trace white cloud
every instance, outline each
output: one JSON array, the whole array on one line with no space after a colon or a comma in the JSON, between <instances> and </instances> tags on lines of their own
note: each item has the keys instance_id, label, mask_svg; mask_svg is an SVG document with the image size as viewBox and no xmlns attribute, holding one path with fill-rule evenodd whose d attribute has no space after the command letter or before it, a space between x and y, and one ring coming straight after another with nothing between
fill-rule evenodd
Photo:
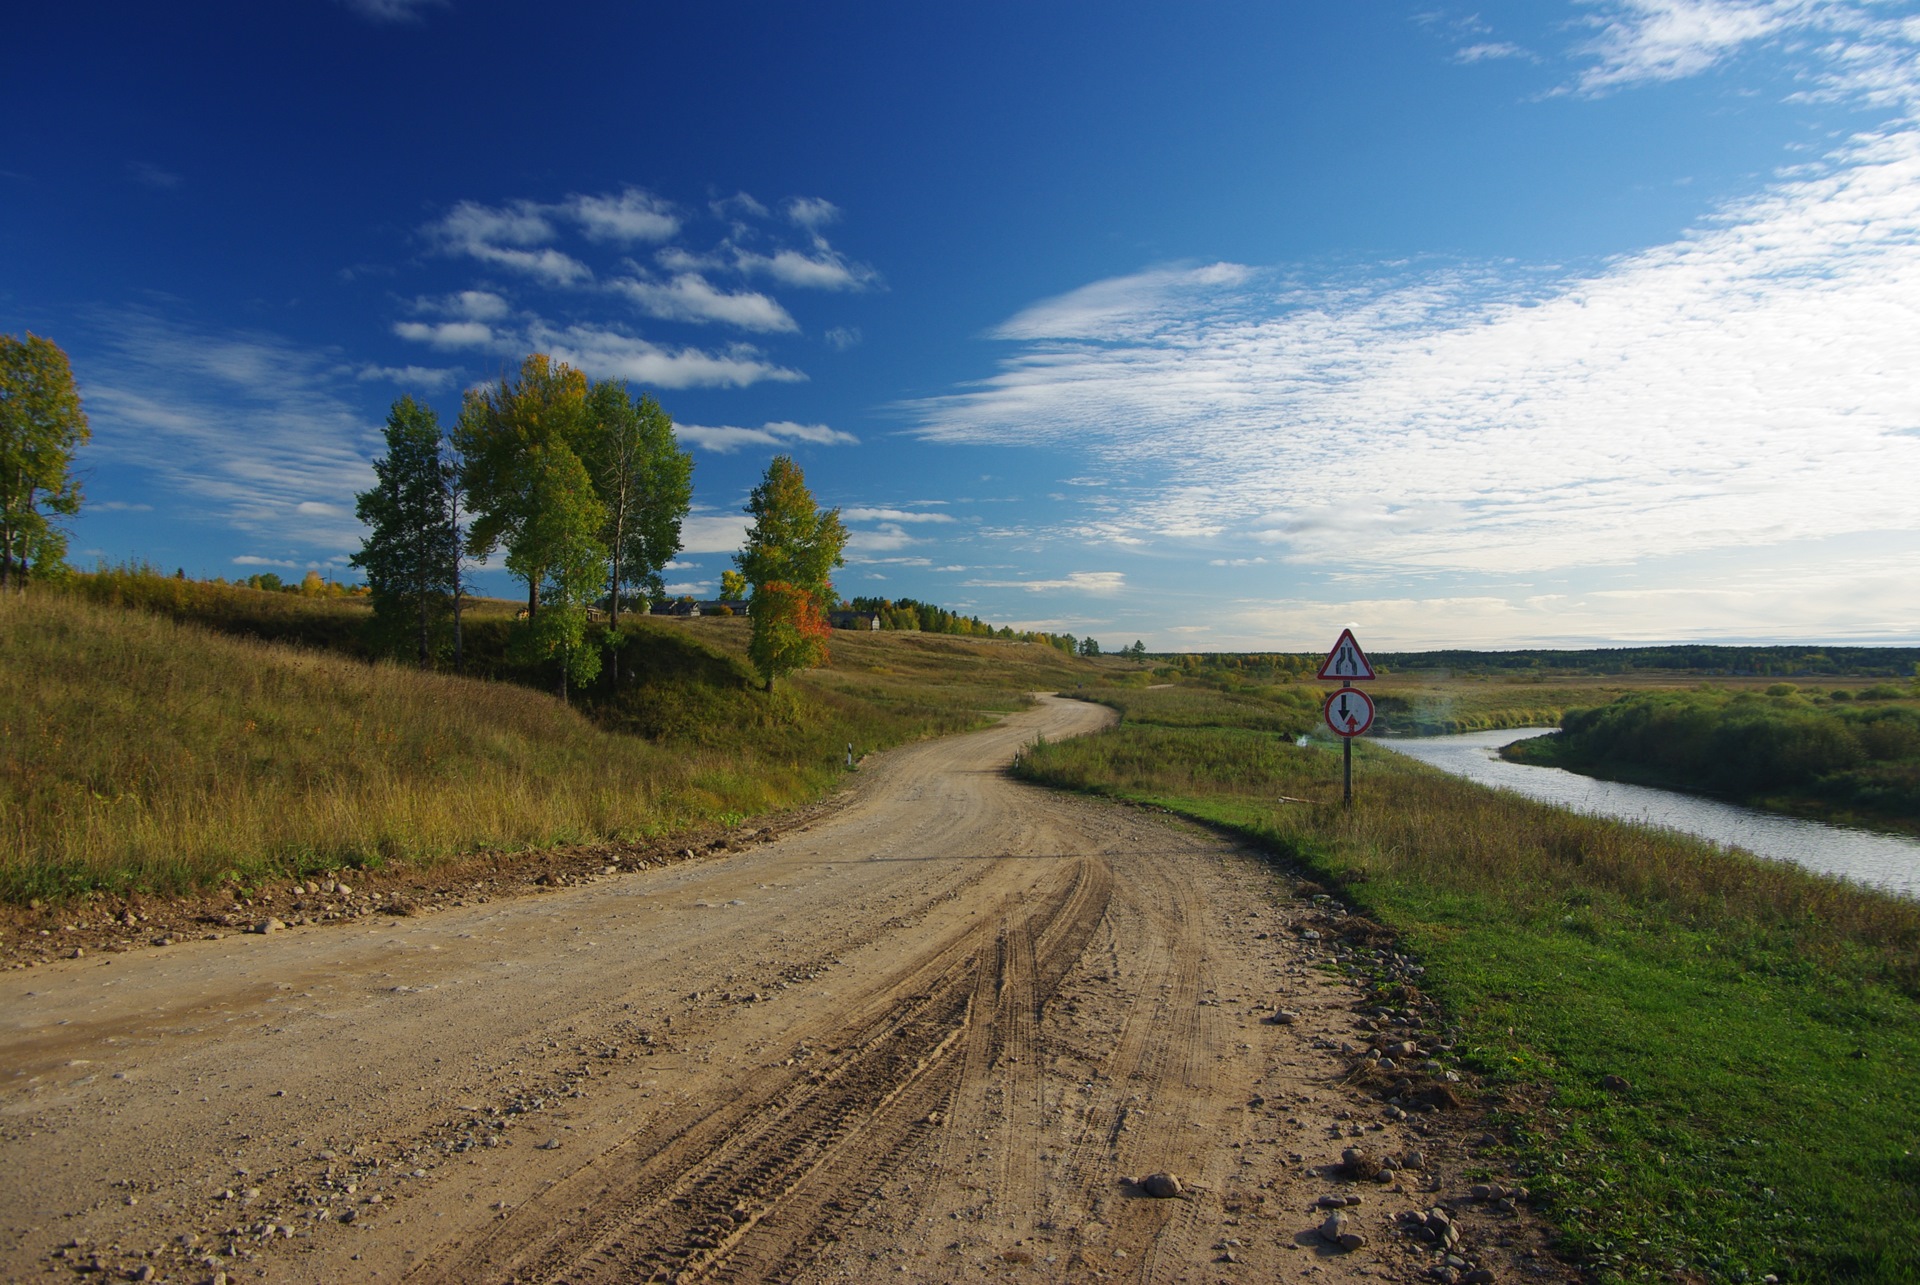
<instances>
[{"instance_id":1,"label":"white cloud","mask_svg":"<svg viewBox=\"0 0 1920 1285\"><path fill-rule=\"evenodd\" d=\"M623 242L668 240L680 231L680 221L670 204L640 189L629 187L616 196L575 195L568 198L563 207L591 239Z\"/></svg>"},{"instance_id":2,"label":"white cloud","mask_svg":"<svg viewBox=\"0 0 1920 1285\"><path fill-rule=\"evenodd\" d=\"M112 501L98 502L89 501L86 506L89 510L104 511L147 512L154 511L151 504L120 501Z\"/></svg>"},{"instance_id":3,"label":"white cloud","mask_svg":"<svg viewBox=\"0 0 1920 1285\"><path fill-rule=\"evenodd\" d=\"M494 331L484 323L463 321L435 323L407 322L394 323L393 333L399 337L445 350L492 346L495 341Z\"/></svg>"},{"instance_id":4,"label":"white cloud","mask_svg":"<svg viewBox=\"0 0 1920 1285\"><path fill-rule=\"evenodd\" d=\"M811 254L791 249L782 249L771 255L739 250L734 253L734 266L743 273L762 273L790 286L829 290L863 290L879 282L878 272L867 266L852 261L817 239Z\"/></svg>"},{"instance_id":5,"label":"white cloud","mask_svg":"<svg viewBox=\"0 0 1920 1285\"><path fill-rule=\"evenodd\" d=\"M1023 589L1031 592L1070 591L1109 595L1123 591L1127 586L1122 572L1073 572L1063 578L1018 580L969 580L962 583L970 587Z\"/></svg>"},{"instance_id":6,"label":"white cloud","mask_svg":"<svg viewBox=\"0 0 1920 1285\"><path fill-rule=\"evenodd\" d=\"M1286 274L1223 264L1200 270L1161 269L1094 285L1025 310L998 332L1019 345L994 375L951 397L918 405L923 436L940 441L1042 445L1085 452L1107 468L1155 477L1108 520L1139 536L1195 538L1240 531L1275 544L1292 561L1380 573L1521 571L1633 561L1686 550L1767 546L1787 540L1920 528L1910 480L1920 474L1920 393L1911 379L1920 351L1920 132L1901 130L1852 141L1820 170L1732 205L1683 239L1570 276L1491 266L1301 288Z\"/></svg>"},{"instance_id":7,"label":"white cloud","mask_svg":"<svg viewBox=\"0 0 1920 1285\"><path fill-rule=\"evenodd\" d=\"M862 333L858 327L833 327L825 332L823 336L828 345L838 351L844 351L859 345L862 340Z\"/></svg>"},{"instance_id":8,"label":"white cloud","mask_svg":"<svg viewBox=\"0 0 1920 1285\"><path fill-rule=\"evenodd\" d=\"M842 518L849 522L882 521L902 523L952 523L957 520L949 514L892 508L852 507L842 510Z\"/></svg>"},{"instance_id":9,"label":"white cloud","mask_svg":"<svg viewBox=\"0 0 1920 1285\"><path fill-rule=\"evenodd\" d=\"M1473 44L1459 48L1454 55L1456 61L1469 64L1489 60L1531 57L1527 51L1518 45L1506 42L1487 42Z\"/></svg>"},{"instance_id":10,"label":"white cloud","mask_svg":"<svg viewBox=\"0 0 1920 1285\"><path fill-rule=\"evenodd\" d=\"M555 208L523 200L492 208L473 201L461 201L450 212L426 228L427 235L447 253L462 254L489 263L519 271L554 285L568 285L590 279L593 273L581 262L547 244L557 236L552 217Z\"/></svg>"},{"instance_id":11,"label":"white cloud","mask_svg":"<svg viewBox=\"0 0 1920 1285\"><path fill-rule=\"evenodd\" d=\"M792 382L806 379L801 372L771 364L749 345L737 345L718 353L692 348L669 348L609 329L584 325L557 328L545 322L535 322L528 334L533 346L595 377L623 379L658 388L739 387L765 381Z\"/></svg>"},{"instance_id":12,"label":"white cloud","mask_svg":"<svg viewBox=\"0 0 1920 1285\"><path fill-rule=\"evenodd\" d=\"M1885 40L1902 41L1900 20L1882 21L1875 15L1883 6L1846 0L1610 0L1591 21L1598 33L1576 52L1593 60L1571 86L1575 92L1591 95L1638 83L1669 81L1701 74L1748 47L1807 37L1838 36L1844 44L1841 62L1886 52ZM1919 33L1908 31L1903 39L1910 44ZM1909 66L1906 85L1910 93L1913 79Z\"/></svg>"},{"instance_id":13,"label":"white cloud","mask_svg":"<svg viewBox=\"0 0 1920 1285\"><path fill-rule=\"evenodd\" d=\"M729 453L747 447L782 447L797 443L816 445L857 445L859 438L823 424L805 425L789 421L774 421L757 428L677 424L674 431L681 440L715 453Z\"/></svg>"},{"instance_id":14,"label":"white cloud","mask_svg":"<svg viewBox=\"0 0 1920 1285\"><path fill-rule=\"evenodd\" d=\"M487 290L470 289L458 292L450 296L439 305L441 310L466 320L475 321L494 321L506 317L511 310L507 300L498 294Z\"/></svg>"},{"instance_id":15,"label":"white cloud","mask_svg":"<svg viewBox=\"0 0 1920 1285\"><path fill-rule=\"evenodd\" d=\"M682 551L691 554L729 554L739 551L745 544L748 520L744 514L722 514L703 513L689 515L682 523Z\"/></svg>"},{"instance_id":16,"label":"white cloud","mask_svg":"<svg viewBox=\"0 0 1920 1285\"><path fill-rule=\"evenodd\" d=\"M791 315L777 301L759 292L730 293L716 288L696 272L683 272L664 282L641 278L615 280L610 287L656 318L701 322L718 321L756 332L793 332L799 329Z\"/></svg>"},{"instance_id":17,"label":"white cloud","mask_svg":"<svg viewBox=\"0 0 1920 1285\"><path fill-rule=\"evenodd\" d=\"M240 555L231 559L232 564L242 566L274 567L285 568L295 568L305 565L299 562L283 559L276 559L255 555Z\"/></svg>"},{"instance_id":18,"label":"white cloud","mask_svg":"<svg viewBox=\"0 0 1920 1285\"><path fill-rule=\"evenodd\" d=\"M689 596L699 598L705 597L712 589L712 582L700 581L671 583L664 586L666 594L671 597Z\"/></svg>"},{"instance_id":19,"label":"white cloud","mask_svg":"<svg viewBox=\"0 0 1920 1285\"><path fill-rule=\"evenodd\" d=\"M892 553L918 542L896 523L883 523L877 528L869 530L853 530L848 533L848 550L850 554Z\"/></svg>"},{"instance_id":20,"label":"white cloud","mask_svg":"<svg viewBox=\"0 0 1920 1285\"><path fill-rule=\"evenodd\" d=\"M430 388L440 388L452 382L459 372L446 368L430 368L413 365L398 367L368 365L359 369L355 377L362 382L386 382Z\"/></svg>"},{"instance_id":21,"label":"white cloud","mask_svg":"<svg viewBox=\"0 0 1920 1285\"><path fill-rule=\"evenodd\" d=\"M760 202L742 190L732 196L710 202L709 208L716 218L724 220L735 220L748 217L762 219L770 218L770 211Z\"/></svg>"},{"instance_id":22,"label":"white cloud","mask_svg":"<svg viewBox=\"0 0 1920 1285\"><path fill-rule=\"evenodd\" d=\"M823 199L802 197L790 200L785 207L785 214L792 223L812 231L837 221L841 211L831 202Z\"/></svg>"}]
</instances>

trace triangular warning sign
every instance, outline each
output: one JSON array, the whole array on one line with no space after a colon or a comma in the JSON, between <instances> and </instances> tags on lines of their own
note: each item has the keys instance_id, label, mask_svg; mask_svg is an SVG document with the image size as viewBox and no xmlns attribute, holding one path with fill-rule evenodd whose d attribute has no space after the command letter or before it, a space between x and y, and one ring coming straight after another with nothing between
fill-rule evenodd
<instances>
[{"instance_id":1,"label":"triangular warning sign","mask_svg":"<svg viewBox=\"0 0 1920 1285\"><path fill-rule=\"evenodd\" d=\"M1376 675L1369 661L1352 634L1351 629L1344 629L1320 668L1317 677L1324 680L1364 681L1374 679Z\"/></svg>"}]
</instances>

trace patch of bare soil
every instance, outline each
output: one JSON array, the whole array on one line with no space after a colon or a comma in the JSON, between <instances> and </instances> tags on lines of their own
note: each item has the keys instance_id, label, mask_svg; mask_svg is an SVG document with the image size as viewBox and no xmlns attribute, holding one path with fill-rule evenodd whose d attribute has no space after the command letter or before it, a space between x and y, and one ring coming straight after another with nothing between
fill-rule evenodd
<instances>
[{"instance_id":1,"label":"patch of bare soil","mask_svg":"<svg viewBox=\"0 0 1920 1285\"><path fill-rule=\"evenodd\" d=\"M836 805L759 844L625 858L594 852L534 896L450 882L390 914L392 889L302 892L288 929L260 935L213 923L163 949L97 952L8 973L0 999L0 1277L76 1271L112 1279L426 1282L907 1279L1162 1280L1563 1280L1521 1192L1486 1185L1499 1163L1466 1079L1449 1079L1445 1034L1389 940L1230 841L1151 813L1048 793L1011 781L1001 769L1022 742L1091 730L1107 711L1050 699L990 730L878 756ZM1358 960L1406 980L1382 1002L1338 971Z\"/></svg>"}]
</instances>

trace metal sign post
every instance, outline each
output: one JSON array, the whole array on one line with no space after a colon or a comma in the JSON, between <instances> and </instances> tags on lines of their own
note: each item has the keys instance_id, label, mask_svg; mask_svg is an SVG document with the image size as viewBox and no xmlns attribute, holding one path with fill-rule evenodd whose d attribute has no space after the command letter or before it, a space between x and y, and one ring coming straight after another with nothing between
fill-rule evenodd
<instances>
[{"instance_id":1,"label":"metal sign post","mask_svg":"<svg viewBox=\"0 0 1920 1285\"><path fill-rule=\"evenodd\" d=\"M1377 675L1349 629L1345 628L1320 668L1317 677L1323 680L1341 680L1342 687L1328 696L1323 707L1323 716L1328 728L1343 740L1343 802L1350 807L1352 800L1352 739L1366 733L1374 719L1376 710L1372 699L1351 685L1356 681L1372 681Z\"/></svg>"}]
</instances>

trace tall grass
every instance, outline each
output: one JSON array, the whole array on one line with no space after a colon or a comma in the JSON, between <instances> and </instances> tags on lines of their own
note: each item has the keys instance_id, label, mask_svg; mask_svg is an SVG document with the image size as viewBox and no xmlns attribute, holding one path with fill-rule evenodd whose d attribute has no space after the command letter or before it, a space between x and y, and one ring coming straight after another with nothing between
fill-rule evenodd
<instances>
[{"instance_id":1,"label":"tall grass","mask_svg":"<svg viewBox=\"0 0 1920 1285\"><path fill-rule=\"evenodd\" d=\"M218 634L165 614L106 606L65 595L37 594L0 603L0 899L56 897L97 889L187 890L228 874L299 873L352 865L431 861L459 853L657 835L698 823L765 812L815 797L839 776L847 742L862 751L979 722L981 708L1017 706L1019 690L983 682L979 663L931 653L908 666L928 680L914 699L882 686L873 700L833 679L786 684L768 699L736 657L670 626L639 622L630 665L640 671L589 718L543 692Z\"/></svg>"},{"instance_id":2,"label":"tall grass","mask_svg":"<svg viewBox=\"0 0 1920 1285\"><path fill-rule=\"evenodd\" d=\"M1561 1231L1563 1248L1604 1280L1752 1280L1920 1280L1920 1175L1912 1128L1920 1107L1920 904L1658 830L1577 815L1457 780L1365 743L1357 748L1355 805L1339 806L1339 756L1247 730L1133 724L1088 739L1031 747L1019 769L1036 780L1157 804L1250 833L1297 859L1399 935L1427 967L1425 981L1457 1023L1457 1052L1515 1105L1516 1162ZM1630 1093L1603 1091L1606 1075L1625 1076Z\"/></svg>"}]
</instances>

